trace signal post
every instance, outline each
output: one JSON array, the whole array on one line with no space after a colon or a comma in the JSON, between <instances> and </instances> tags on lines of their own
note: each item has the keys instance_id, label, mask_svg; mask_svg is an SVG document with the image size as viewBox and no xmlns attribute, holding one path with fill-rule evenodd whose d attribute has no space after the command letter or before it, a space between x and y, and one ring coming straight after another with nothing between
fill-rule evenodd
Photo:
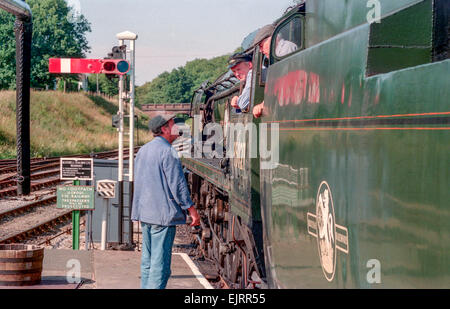
<instances>
[{"instance_id":1,"label":"signal post","mask_svg":"<svg viewBox=\"0 0 450 309\"><path fill-rule=\"evenodd\" d=\"M120 121L123 135L123 103L122 99L123 83L123 75L127 73L130 69L130 63L124 59L95 59L73 58L49 58L49 73L64 74L97 74L120 75L120 90L119 97L121 106ZM78 209L83 206L75 205L77 209L73 211L72 222L73 220L73 250L79 250L79 218L80 214ZM121 158L122 170L123 168L123 140L122 142L122 147L119 153L119 159ZM80 186L79 177L74 180L74 186ZM68 206L61 205L60 208L75 207L71 204ZM122 224L120 224L118 229L121 229ZM89 187L93 193L93 188ZM89 205L93 204L93 200L89 204ZM120 134L119 136L119 141L121 141ZM62 199L58 199L59 203ZM87 200L85 197L83 200Z\"/></svg>"},{"instance_id":2,"label":"signal post","mask_svg":"<svg viewBox=\"0 0 450 309\"><path fill-rule=\"evenodd\" d=\"M133 240L133 227L131 219L131 212L134 188L134 116L135 94L135 42L138 37L137 34L128 31L127 31L116 34L120 46L124 46L124 40L130 40L130 56L131 60L130 79L130 90L129 121L129 168L128 175L124 175L123 153L124 149L124 95L126 87L125 85L123 76L120 76L119 85L119 159L118 182L119 205L118 228L119 239L120 243L123 243L123 184L124 176L128 176L129 180L129 212L127 216L129 220L128 238L126 241L128 245L131 245Z\"/></svg>"},{"instance_id":3,"label":"signal post","mask_svg":"<svg viewBox=\"0 0 450 309\"><path fill-rule=\"evenodd\" d=\"M83 74L81 73L115 75L119 75L119 111L115 118L113 115L113 125L117 123L119 148L118 159L118 178L117 189L119 200L118 231L118 235L119 243L123 244L123 210L124 176L128 176L129 184L129 212L127 215L129 224L127 244L131 246L133 239L133 226L131 220L131 212L134 188L134 133L135 115L134 111L135 101L135 42L138 37L135 33L125 31L116 35L120 45L114 48L108 59L85 59L75 58L69 59L51 58L49 61L49 73ZM130 96L129 115L128 113L129 121L129 171L127 175L124 174L124 119L125 115L124 106L124 95L127 94L124 75L129 73L130 77ZM129 51L123 43L127 40L131 42ZM126 60L127 52L130 53L131 64Z\"/></svg>"}]
</instances>

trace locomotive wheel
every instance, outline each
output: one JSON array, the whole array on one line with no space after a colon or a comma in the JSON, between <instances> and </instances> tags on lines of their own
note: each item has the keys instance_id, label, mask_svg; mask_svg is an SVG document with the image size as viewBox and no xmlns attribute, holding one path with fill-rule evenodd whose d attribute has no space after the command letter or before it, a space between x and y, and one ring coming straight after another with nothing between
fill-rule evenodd
<instances>
[{"instance_id":1,"label":"locomotive wheel","mask_svg":"<svg viewBox=\"0 0 450 309\"><path fill-rule=\"evenodd\" d=\"M248 277L255 263L253 253L247 250L252 250L252 243L248 239L247 230L245 226L241 226L240 219L229 212L228 198L218 191L214 185L196 177L191 176L189 179L191 186L192 197L198 202L196 206L201 217L203 230L200 241L194 237L195 243L199 243L198 250L198 256L202 256L214 263L218 272L226 283L231 288L246 288L246 284L249 279Z\"/></svg>"}]
</instances>

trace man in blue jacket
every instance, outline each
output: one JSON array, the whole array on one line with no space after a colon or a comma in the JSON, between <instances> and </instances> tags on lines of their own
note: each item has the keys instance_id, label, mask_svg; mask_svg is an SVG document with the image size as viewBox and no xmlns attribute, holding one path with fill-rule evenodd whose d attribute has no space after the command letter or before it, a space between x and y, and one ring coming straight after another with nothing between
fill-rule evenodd
<instances>
[{"instance_id":1,"label":"man in blue jacket","mask_svg":"<svg viewBox=\"0 0 450 309\"><path fill-rule=\"evenodd\" d=\"M177 152L172 148L171 144L179 135L174 119L175 115L158 115L150 120L149 127L154 136L153 140L142 147L137 154L135 161L135 185L132 209L132 221L141 221L143 239L141 265L141 289L164 289L171 274L171 254L176 231L176 225L186 224L186 209L193 220L191 226L200 225L200 218L190 197L190 193L187 184Z\"/></svg>"}]
</instances>

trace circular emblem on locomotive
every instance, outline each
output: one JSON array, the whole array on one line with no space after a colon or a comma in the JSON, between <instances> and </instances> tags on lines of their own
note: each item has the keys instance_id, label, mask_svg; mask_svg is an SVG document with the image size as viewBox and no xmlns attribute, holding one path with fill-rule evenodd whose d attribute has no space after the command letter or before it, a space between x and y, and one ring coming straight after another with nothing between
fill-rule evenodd
<instances>
[{"instance_id":1,"label":"circular emblem on locomotive","mask_svg":"<svg viewBox=\"0 0 450 309\"><path fill-rule=\"evenodd\" d=\"M336 264L336 241L335 237L336 233L335 215L332 194L329 186L327 182L323 181L320 185L318 190L316 202L317 239L320 261L325 276L328 281L332 281L334 277Z\"/></svg>"}]
</instances>

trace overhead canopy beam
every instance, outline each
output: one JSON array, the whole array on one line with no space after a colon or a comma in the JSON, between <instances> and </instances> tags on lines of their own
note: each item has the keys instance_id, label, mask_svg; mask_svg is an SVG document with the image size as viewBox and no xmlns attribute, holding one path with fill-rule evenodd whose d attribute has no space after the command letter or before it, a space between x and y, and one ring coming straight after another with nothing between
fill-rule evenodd
<instances>
[{"instance_id":1,"label":"overhead canopy beam","mask_svg":"<svg viewBox=\"0 0 450 309\"><path fill-rule=\"evenodd\" d=\"M16 0L0 0L0 8L1 8L10 13L14 15L19 19L25 21L31 21L32 15L31 10L28 4L27 5L24 1Z\"/></svg>"}]
</instances>

